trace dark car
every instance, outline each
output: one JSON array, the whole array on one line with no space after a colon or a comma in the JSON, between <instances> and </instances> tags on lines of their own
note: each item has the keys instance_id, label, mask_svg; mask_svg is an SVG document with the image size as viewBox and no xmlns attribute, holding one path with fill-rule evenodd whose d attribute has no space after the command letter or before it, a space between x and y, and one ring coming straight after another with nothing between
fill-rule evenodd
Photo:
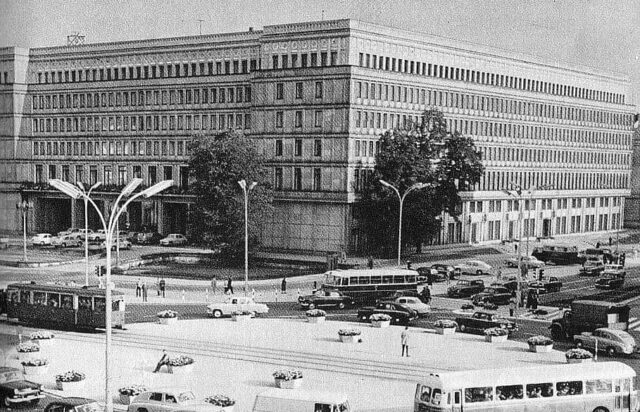
<instances>
[{"instance_id":1,"label":"dark car","mask_svg":"<svg viewBox=\"0 0 640 412\"><path fill-rule=\"evenodd\" d=\"M590 276L598 276L602 274L605 269L605 265L602 260L596 259L588 258L584 263L582 267L579 271L579 275Z\"/></svg>"},{"instance_id":2,"label":"dark car","mask_svg":"<svg viewBox=\"0 0 640 412\"><path fill-rule=\"evenodd\" d=\"M497 305L508 305L512 294L507 288L501 287L487 287L481 292L477 294L472 296L472 302L477 305L481 303L491 303Z\"/></svg>"},{"instance_id":3,"label":"dark car","mask_svg":"<svg viewBox=\"0 0 640 412\"><path fill-rule=\"evenodd\" d=\"M138 232L135 238L135 243L143 245L152 245L158 244L160 240L163 236L156 232Z\"/></svg>"},{"instance_id":4,"label":"dark car","mask_svg":"<svg viewBox=\"0 0 640 412\"><path fill-rule=\"evenodd\" d=\"M382 301L377 303L374 307L365 307L358 310L358 318L362 321L368 321L372 314L388 314L391 318L391 323L398 324L406 324L418 318L418 314L416 311L398 303L387 301Z\"/></svg>"},{"instance_id":5,"label":"dark car","mask_svg":"<svg viewBox=\"0 0 640 412\"><path fill-rule=\"evenodd\" d=\"M442 264L434 264L429 267L422 267L417 269L420 275L426 279L429 283L446 281L447 279L451 280L455 278L454 271L454 267L450 265Z\"/></svg>"},{"instance_id":6,"label":"dark car","mask_svg":"<svg viewBox=\"0 0 640 412\"><path fill-rule=\"evenodd\" d=\"M485 288L484 281L480 280L458 280L456 284L448 288L447 293L448 296L454 298L467 298L481 292Z\"/></svg>"},{"instance_id":7,"label":"dark car","mask_svg":"<svg viewBox=\"0 0 640 412\"><path fill-rule=\"evenodd\" d=\"M626 276L626 272L621 265L607 265L605 269L602 274L596 281L595 287L599 289L613 289L622 287Z\"/></svg>"},{"instance_id":8,"label":"dark car","mask_svg":"<svg viewBox=\"0 0 640 412\"><path fill-rule=\"evenodd\" d=\"M352 297L344 295L340 292L336 291L329 291L320 289L315 291L310 295L300 296L298 299L299 304L306 309L312 309L318 307L334 307L340 309L342 309L348 306L354 306L355 303Z\"/></svg>"},{"instance_id":9,"label":"dark car","mask_svg":"<svg viewBox=\"0 0 640 412\"><path fill-rule=\"evenodd\" d=\"M101 407L96 400L79 397L68 397L66 398L57 399L51 402L44 408L44 412L99 412L105 409Z\"/></svg>"},{"instance_id":10,"label":"dark car","mask_svg":"<svg viewBox=\"0 0 640 412\"><path fill-rule=\"evenodd\" d=\"M10 367L0 367L0 400L3 406L9 408L14 405L28 403L35 405L45 396L42 392L42 385L38 383L32 382L25 379L22 371L18 369Z\"/></svg>"},{"instance_id":11,"label":"dark car","mask_svg":"<svg viewBox=\"0 0 640 412\"><path fill-rule=\"evenodd\" d=\"M413 290L399 290L395 292L391 295L384 299L379 300L394 300L400 297L414 297L418 298L422 303L429 304L431 300L431 296L430 291L427 287L424 287L421 292Z\"/></svg>"},{"instance_id":12,"label":"dark car","mask_svg":"<svg viewBox=\"0 0 640 412\"><path fill-rule=\"evenodd\" d=\"M508 289L512 293L517 291L518 287L518 281L515 279L510 279L505 281L492 283L491 286L498 287L503 287ZM520 289L523 290L527 290L528 288L528 283L525 281L521 280L520 283Z\"/></svg>"},{"instance_id":13,"label":"dark car","mask_svg":"<svg viewBox=\"0 0 640 412\"><path fill-rule=\"evenodd\" d=\"M544 278L542 280L538 279L539 280L529 282L528 285L529 288L532 288L537 290L539 294L543 294L549 292L559 292L563 284L557 277L552 276Z\"/></svg>"},{"instance_id":14,"label":"dark car","mask_svg":"<svg viewBox=\"0 0 640 412\"><path fill-rule=\"evenodd\" d=\"M455 320L458 325L460 332L483 333L485 329L495 327L507 329L510 334L513 331L517 330L517 326L515 322L505 319L494 313L478 311L467 317L457 317Z\"/></svg>"}]
</instances>

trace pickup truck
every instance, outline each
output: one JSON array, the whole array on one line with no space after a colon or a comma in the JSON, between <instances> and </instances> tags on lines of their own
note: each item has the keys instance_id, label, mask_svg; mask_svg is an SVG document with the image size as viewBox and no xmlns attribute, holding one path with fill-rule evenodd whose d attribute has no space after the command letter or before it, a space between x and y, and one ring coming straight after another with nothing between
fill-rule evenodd
<instances>
[{"instance_id":1,"label":"pickup truck","mask_svg":"<svg viewBox=\"0 0 640 412\"><path fill-rule=\"evenodd\" d=\"M480 280L458 280L456 284L448 288L447 293L448 297L457 298L467 298L472 296L483 291L485 287L484 281Z\"/></svg>"},{"instance_id":2,"label":"pickup truck","mask_svg":"<svg viewBox=\"0 0 640 412\"><path fill-rule=\"evenodd\" d=\"M540 280L532 281L528 283L528 287L531 288L537 289L539 294L543 294L549 292L559 292L563 284L557 277L551 276Z\"/></svg>"},{"instance_id":3,"label":"pickup truck","mask_svg":"<svg viewBox=\"0 0 640 412\"><path fill-rule=\"evenodd\" d=\"M454 320L458 325L460 332L468 332L483 333L485 329L495 327L507 329L509 333L517 330L517 326L515 322L505 319L494 313L478 311L469 316L463 317L458 317Z\"/></svg>"},{"instance_id":4,"label":"pickup truck","mask_svg":"<svg viewBox=\"0 0 640 412\"><path fill-rule=\"evenodd\" d=\"M418 313L414 310L408 307L398 303L387 301L380 301L373 307L364 307L358 310L358 318L362 321L368 321L372 314L388 314L391 318L391 322L397 324L407 324L419 317Z\"/></svg>"}]
</instances>

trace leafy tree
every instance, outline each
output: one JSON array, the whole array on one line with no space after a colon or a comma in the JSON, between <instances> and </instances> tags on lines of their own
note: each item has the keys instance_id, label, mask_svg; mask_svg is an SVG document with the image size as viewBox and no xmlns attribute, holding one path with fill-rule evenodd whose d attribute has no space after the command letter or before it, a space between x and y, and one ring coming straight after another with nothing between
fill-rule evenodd
<instances>
[{"instance_id":1,"label":"leafy tree","mask_svg":"<svg viewBox=\"0 0 640 412\"><path fill-rule=\"evenodd\" d=\"M242 261L244 254L244 194L238 182L244 178L249 186L253 182L259 183L249 192L248 213L249 245L252 250L258 243L259 229L271 213L272 193L267 171L262 157L257 150L252 139L234 131L229 131L214 135L201 134L193 137L189 144L191 153L189 161L190 176L193 180L189 189L197 196L191 215L191 234L195 241L215 248L225 244L223 256L238 263Z\"/></svg>"},{"instance_id":2,"label":"leafy tree","mask_svg":"<svg viewBox=\"0 0 640 412\"><path fill-rule=\"evenodd\" d=\"M399 200L397 195L393 190L382 185L379 180L384 180L397 188L402 195L416 183L427 183L427 188L412 191L406 196L403 206L403 247L407 244L415 244L419 253L422 244L433 238L441 228L440 214L445 212L454 217L459 216L460 192L468 189L479 181L484 172L479 152L472 139L457 132L449 133L443 114L437 110L428 110L422 114L420 123L403 128L388 131L381 136L379 153L376 157L376 166L366 182L361 199L357 208L369 251L389 256L397 251Z\"/></svg>"}]
</instances>

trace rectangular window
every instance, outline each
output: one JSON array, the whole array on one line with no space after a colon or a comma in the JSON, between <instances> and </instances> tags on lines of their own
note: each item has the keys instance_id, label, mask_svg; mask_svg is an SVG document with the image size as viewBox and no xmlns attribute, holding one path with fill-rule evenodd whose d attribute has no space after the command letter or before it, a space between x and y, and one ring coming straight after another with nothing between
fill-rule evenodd
<instances>
[{"instance_id":1,"label":"rectangular window","mask_svg":"<svg viewBox=\"0 0 640 412\"><path fill-rule=\"evenodd\" d=\"M314 168L313 171L313 190L316 191L321 191L321 169L319 168Z\"/></svg>"},{"instance_id":2,"label":"rectangular window","mask_svg":"<svg viewBox=\"0 0 640 412\"><path fill-rule=\"evenodd\" d=\"M295 98L298 99L302 99L303 97L303 84L302 82L299 82L295 83Z\"/></svg>"},{"instance_id":3,"label":"rectangular window","mask_svg":"<svg viewBox=\"0 0 640 412\"><path fill-rule=\"evenodd\" d=\"M275 113L275 124L276 128L282 128L283 126L283 114L285 114L281 111L279 111Z\"/></svg>"},{"instance_id":4,"label":"rectangular window","mask_svg":"<svg viewBox=\"0 0 640 412\"><path fill-rule=\"evenodd\" d=\"M318 98L322 98L323 96L323 83L320 81L315 83L315 97Z\"/></svg>"},{"instance_id":5,"label":"rectangular window","mask_svg":"<svg viewBox=\"0 0 640 412\"><path fill-rule=\"evenodd\" d=\"M297 139L295 140L294 155L297 156L302 156L302 139Z\"/></svg>"},{"instance_id":6,"label":"rectangular window","mask_svg":"<svg viewBox=\"0 0 640 412\"><path fill-rule=\"evenodd\" d=\"M314 156L320 157L321 155L322 157L322 140L320 139L315 139L314 142Z\"/></svg>"},{"instance_id":7,"label":"rectangular window","mask_svg":"<svg viewBox=\"0 0 640 412\"><path fill-rule=\"evenodd\" d=\"M302 190L302 169L300 168L294 168L294 190L298 191Z\"/></svg>"},{"instance_id":8,"label":"rectangular window","mask_svg":"<svg viewBox=\"0 0 640 412\"><path fill-rule=\"evenodd\" d=\"M284 84L282 83L277 83L276 86L276 99L278 100L282 100L284 97Z\"/></svg>"},{"instance_id":9,"label":"rectangular window","mask_svg":"<svg viewBox=\"0 0 640 412\"><path fill-rule=\"evenodd\" d=\"M280 139L279 139L275 141L275 156L282 156L283 154L283 141Z\"/></svg>"},{"instance_id":10,"label":"rectangular window","mask_svg":"<svg viewBox=\"0 0 640 412\"><path fill-rule=\"evenodd\" d=\"M274 173L274 186L275 190L282 190L283 186L283 169L280 167L276 167Z\"/></svg>"},{"instance_id":11,"label":"rectangular window","mask_svg":"<svg viewBox=\"0 0 640 412\"><path fill-rule=\"evenodd\" d=\"M302 127L303 119L303 112L301 111L296 111L295 114L295 126L296 128L300 128Z\"/></svg>"},{"instance_id":12,"label":"rectangular window","mask_svg":"<svg viewBox=\"0 0 640 412\"><path fill-rule=\"evenodd\" d=\"M314 126L317 127L322 127L323 117L323 112L320 110L314 112Z\"/></svg>"}]
</instances>

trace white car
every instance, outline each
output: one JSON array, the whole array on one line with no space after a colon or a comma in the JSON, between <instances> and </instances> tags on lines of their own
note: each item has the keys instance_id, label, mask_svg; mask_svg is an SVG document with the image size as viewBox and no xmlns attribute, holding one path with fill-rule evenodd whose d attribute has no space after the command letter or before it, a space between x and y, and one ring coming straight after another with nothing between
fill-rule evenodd
<instances>
[{"instance_id":1,"label":"white car","mask_svg":"<svg viewBox=\"0 0 640 412\"><path fill-rule=\"evenodd\" d=\"M416 311L419 316L424 316L430 312L430 306L422 302L419 298L415 297L411 297L403 296L404 297L399 297L394 300L394 302L410 308Z\"/></svg>"},{"instance_id":2,"label":"white car","mask_svg":"<svg viewBox=\"0 0 640 412\"><path fill-rule=\"evenodd\" d=\"M599 328L591 333L585 332L579 335L574 335L573 339L576 347L595 350L597 341L597 350L605 352L610 356L614 356L618 354L624 354L628 355L636 352L636 343L634 338L627 332L620 330L605 328Z\"/></svg>"},{"instance_id":3,"label":"white car","mask_svg":"<svg viewBox=\"0 0 640 412\"><path fill-rule=\"evenodd\" d=\"M184 389L163 388L161 389L144 392L135 397L128 408L128 412L165 412L169 411L192 412L197 412L212 411L219 412L222 408L202 400L198 400L192 391Z\"/></svg>"},{"instance_id":4,"label":"white car","mask_svg":"<svg viewBox=\"0 0 640 412\"><path fill-rule=\"evenodd\" d=\"M256 303L252 297L231 297L223 302L211 304L207 306L207 314L212 317L219 318L225 315L231 315L234 311L249 312L255 315L258 314L266 314L269 310L266 304L260 303Z\"/></svg>"},{"instance_id":5,"label":"white car","mask_svg":"<svg viewBox=\"0 0 640 412\"><path fill-rule=\"evenodd\" d=\"M122 250L130 250L132 246L132 244L129 240L122 238L119 241L119 248ZM116 250L118 247L118 243L116 239L115 238L112 242L111 246L111 250ZM101 248L106 250L106 241L101 242Z\"/></svg>"},{"instance_id":6,"label":"white car","mask_svg":"<svg viewBox=\"0 0 640 412\"><path fill-rule=\"evenodd\" d=\"M34 245L40 245L42 246L47 245L51 245L52 243L53 237L51 234L47 233L40 233L38 234L37 234L31 238L31 243Z\"/></svg>"},{"instance_id":7,"label":"white car","mask_svg":"<svg viewBox=\"0 0 640 412\"><path fill-rule=\"evenodd\" d=\"M492 267L488 264L482 261L478 260L471 260L454 266L454 271L460 274L483 275L491 273Z\"/></svg>"},{"instance_id":8,"label":"white car","mask_svg":"<svg viewBox=\"0 0 640 412\"><path fill-rule=\"evenodd\" d=\"M53 238L51 244L56 247L77 247L82 245L82 241L77 238L75 234L68 234L63 236Z\"/></svg>"},{"instance_id":9,"label":"white car","mask_svg":"<svg viewBox=\"0 0 640 412\"><path fill-rule=\"evenodd\" d=\"M187 239L184 235L180 234L169 234L168 236L160 240L160 245L164 246L177 245L183 245L187 243Z\"/></svg>"},{"instance_id":10,"label":"white car","mask_svg":"<svg viewBox=\"0 0 640 412\"><path fill-rule=\"evenodd\" d=\"M100 229L95 232L89 234L88 237L89 241L97 241L102 240L102 241L106 240L106 234L104 230L102 229Z\"/></svg>"}]
</instances>

